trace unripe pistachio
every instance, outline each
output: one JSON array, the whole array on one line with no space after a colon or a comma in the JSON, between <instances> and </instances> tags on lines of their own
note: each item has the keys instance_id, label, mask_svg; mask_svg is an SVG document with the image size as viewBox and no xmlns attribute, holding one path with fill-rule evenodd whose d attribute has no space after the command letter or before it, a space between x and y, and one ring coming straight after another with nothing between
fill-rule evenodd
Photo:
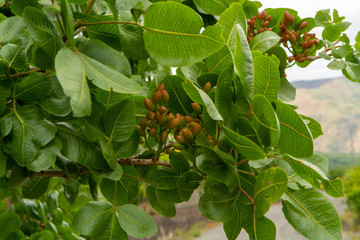
<instances>
[{"instance_id":1,"label":"unripe pistachio","mask_svg":"<svg viewBox=\"0 0 360 240\"><path fill-rule=\"evenodd\" d=\"M142 130L145 130L146 128L146 119L145 118L141 118L139 122L139 124Z\"/></svg>"},{"instance_id":2,"label":"unripe pistachio","mask_svg":"<svg viewBox=\"0 0 360 240\"><path fill-rule=\"evenodd\" d=\"M297 41L296 37L294 33L291 33L290 38L291 36L291 40L295 45L297 42Z\"/></svg>"},{"instance_id":3,"label":"unripe pistachio","mask_svg":"<svg viewBox=\"0 0 360 240\"><path fill-rule=\"evenodd\" d=\"M258 34L262 32L264 32L264 28L262 28L257 31Z\"/></svg>"},{"instance_id":4,"label":"unripe pistachio","mask_svg":"<svg viewBox=\"0 0 360 240\"><path fill-rule=\"evenodd\" d=\"M272 18L272 15L268 16L266 17L268 18L264 19L270 22Z\"/></svg>"},{"instance_id":5,"label":"unripe pistachio","mask_svg":"<svg viewBox=\"0 0 360 240\"><path fill-rule=\"evenodd\" d=\"M249 19L247 19L247 24L250 25L251 24L251 20Z\"/></svg>"},{"instance_id":6,"label":"unripe pistachio","mask_svg":"<svg viewBox=\"0 0 360 240\"><path fill-rule=\"evenodd\" d=\"M167 112L167 108L165 106L161 106L159 110L160 113L162 114Z\"/></svg>"},{"instance_id":7,"label":"unripe pistachio","mask_svg":"<svg viewBox=\"0 0 360 240\"><path fill-rule=\"evenodd\" d=\"M146 116L146 120L154 120L155 118L155 113L151 111L147 111Z\"/></svg>"},{"instance_id":8,"label":"unripe pistachio","mask_svg":"<svg viewBox=\"0 0 360 240\"><path fill-rule=\"evenodd\" d=\"M163 143L166 143L168 135L168 134L167 130L163 130L161 133L160 137L160 141Z\"/></svg>"},{"instance_id":9,"label":"unripe pistachio","mask_svg":"<svg viewBox=\"0 0 360 240\"><path fill-rule=\"evenodd\" d=\"M157 132L156 128L151 128L151 130L149 132L149 136L154 137L155 137Z\"/></svg>"},{"instance_id":10,"label":"unripe pistachio","mask_svg":"<svg viewBox=\"0 0 360 240\"><path fill-rule=\"evenodd\" d=\"M140 136L144 136L145 132L144 133L144 129L143 129L139 126L137 126L137 127L139 131Z\"/></svg>"},{"instance_id":11,"label":"unripe pistachio","mask_svg":"<svg viewBox=\"0 0 360 240\"><path fill-rule=\"evenodd\" d=\"M319 45L319 41L318 40L314 40L314 43L317 47Z\"/></svg>"},{"instance_id":12,"label":"unripe pistachio","mask_svg":"<svg viewBox=\"0 0 360 240\"><path fill-rule=\"evenodd\" d=\"M167 153L165 154L170 154L173 150L174 149L168 148L167 148L165 152Z\"/></svg>"},{"instance_id":13,"label":"unripe pistachio","mask_svg":"<svg viewBox=\"0 0 360 240\"><path fill-rule=\"evenodd\" d=\"M269 23L269 21L264 21L266 22L263 22L261 26L264 27L266 27Z\"/></svg>"},{"instance_id":14,"label":"unripe pistachio","mask_svg":"<svg viewBox=\"0 0 360 240\"><path fill-rule=\"evenodd\" d=\"M150 111L153 111L155 109L155 105L149 100L150 99L144 98L144 104L146 108Z\"/></svg>"},{"instance_id":15,"label":"unripe pistachio","mask_svg":"<svg viewBox=\"0 0 360 240\"><path fill-rule=\"evenodd\" d=\"M162 101L163 99L164 103L167 103L169 100L169 95L167 91L165 90L161 90L162 97Z\"/></svg>"},{"instance_id":16,"label":"unripe pistachio","mask_svg":"<svg viewBox=\"0 0 360 240\"><path fill-rule=\"evenodd\" d=\"M281 21L280 28L281 30L286 31L287 27L286 29L286 25L284 25Z\"/></svg>"},{"instance_id":17,"label":"unripe pistachio","mask_svg":"<svg viewBox=\"0 0 360 240\"><path fill-rule=\"evenodd\" d=\"M298 61L299 61L300 57L301 59L301 54L297 54L295 57L295 60Z\"/></svg>"},{"instance_id":18,"label":"unripe pistachio","mask_svg":"<svg viewBox=\"0 0 360 240\"><path fill-rule=\"evenodd\" d=\"M309 36L311 39L316 37L316 34L309 34Z\"/></svg>"},{"instance_id":19,"label":"unripe pistachio","mask_svg":"<svg viewBox=\"0 0 360 240\"><path fill-rule=\"evenodd\" d=\"M154 122L150 120L148 120L147 122L146 120L146 125L150 128L156 128L156 126L155 122Z\"/></svg>"},{"instance_id":20,"label":"unripe pistachio","mask_svg":"<svg viewBox=\"0 0 360 240\"><path fill-rule=\"evenodd\" d=\"M183 144L185 143L185 140L183 136L179 135L175 135L174 137L177 142Z\"/></svg>"},{"instance_id":21,"label":"unripe pistachio","mask_svg":"<svg viewBox=\"0 0 360 240\"><path fill-rule=\"evenodd\" d=\"M257 14L257 18L260 20L262 16L260 12L258 10Z\"/></svg>"},{"instance_id":22,"label":"unripe pistachio","mask_svg":"<svg viewBox=\"0 0 360 240\"><path fill-rule=\"evenodd\" d=\"M189 123L193 121L195 120L193 118L189 116L185 116L185 120L188 124Z\"/></svg>"},{"instance_id":23,"label":"unripe pistachio","mask_svg":"<svg viewBox=\"0 0 360 240\"><path fill-rule=\"evenodd\" d=\"M308 41L307 43L306 41L302 43L302 49L305 51L308 47Z\"/></svg>"},{"instance_id":24,"label":"unripe pistachio","mask_svg":"<svg viewBox=\"0 0 360 240\"><path fill-rule=\"evenodd\" d=\"M291 35L285 34L287 35L284 35L283 39L285 42L289 40L290 36Z\"/></svg>"},{"instance_id":25,"label":"unripe pistachio","mask_svg":"<svg viewBox=\"0 0 360 240\"><path fill-rule=\"evenodd\" d=\"M314 40L310 40L308 43L308 48L310 49L314 44Z\"/></svg>"},{"instance_id":26,"label":"unripe pistachio","mask_svg":"<svg viewBox=\"0 0 360 240\"><path fill-rule=\"evenodd\" d=\"M197 103L191 103L192 107L195 112L199 114L200 112L201 114L201 106Z\"/></svg>"},{"instance_id":27,"label":"unripe pistachio","mask_svg":"<svg viewBox=\"0 0 360 240\"><path fill-rule=\"evenodd\" d=\"M173 148L174 148L178 150L184 150L185 148L186 147L179 143L174 143L172 144Z\"/></svg>"},{"instance_id":28,"label":"unripe pistachio","mask_svg":"<svg viewBox=\"0 0 360 240\"><path fill-rule=\"evenodd\" d=\"M285 11L284 14L284 18L286 21L290 21L290 15L288 11Z\"/></svg>"},{"instance_id":29,"label":"unripe pistachio","mask_svg":"<svg viewBox=\"0 0 360 240\"><path fill-rule=\"evenodd\" d=\"M175 116L174 118L174 115L171 113L170 112L166 118L165 122L168 124L169 123L173 120L174 120Z\"/></svg>"},{"instance_id":30,"label":"unripe pistachio","mask_svg":"<svg viewBox=\"0 0 360 240\"><path fill-rule=\"evenodd\" d=\"M162 83L158 86L157 91L160 91L165 89L165 85Z\"/></svg>"},{"instance_id":31,"label":"unripe pistachio","mask_svg":"<svg viewBox=\"0 0 360 240\"><path fill-rule=\"evenodd\" d=\"M300 26L299 29L303 29L307 27L308 22L307 21L303 22Z\"/></svg>"},{"instance_id":32,"label":"unripe pistachio","mask_svg":"<svg viewBox=\"0 0 360 240\"><path fill-rule=\"evenodd\" d=\"M187 128L183 128L182 130L182 134L184 138L187 142L192 143L194 140L194 136L192 132L188 129Z\"/></svg>"},{"instance_id":33,"label":"unripe pistachio","mask_svg":"<svg viewBox=\"0 0 360 240\"><path fill-rule=\"evenodd\" d=\"M201 130L201 126L198 124L197 124L193 127L192 132L194 136L195 137L196 137L200 134Z\"/></svg>"},{"instance_id":34,"label":"unripe pistachio","mask_svg":"<svg viewBox=\"0 0 360 240\"><path fill-rule=\"evenodd\" d=\"M306 62L306 58L305 57L301 57L298 61L300 63L304 62L305 60Z\"/></svg>"},{"instance_id":35,"label":"unripe pistachio","mask_svg":"<svg viewBox=\"0 0 360 240\"><path fill-rule=\"evenodd\" d=\"M261 15L261 17L264 21L265 20L267 16L267 12L264 10Z\"/></svg>"},{"instance_id":36,"label":"unripe pistachio","mask_svg":"<svg viewBox=\"0 0 360 240\"><path fill-rule=\"evenodd\" d=\"M294 61L295 58L292 56L290 57L288 57L288 61L290 62Z\"/></svg>"},{"instance_id":37,"label":"unripe pistachio","mask_svg":"<svg viewBox=\"0 0 360 240\"><path fill-rule=\"evenodd\" d=\"M155 119L156 117L156 121L158 124L162 124L162 114L161 116L160 112L157 111L156 114Z\"/></svg>"},{"instance_id":38,"label":"unripe pistachio","mask_svg":"<svg viewBox=\"0 0 360 240\"><path fill-rule=\"evenodd\" d=\"M175 119L171 121L168 125L169 130L170 129L173 129L177 127L178 127L178 126L180 122L180 118L175 118Z\"/></svg>"},{"instance_id":39,"label":"unripe pistachio","mask_svg":"<svg viewBox=\"0 0 360 240\"><path fill-rule=\"evenodd\" d=\"M206 93L210 93L208 92L211 90L212 86L210 82L207 82L204 87L203 91Z\"/></svg>"},{"instance_id":40,"label":"unripe pistachio","mask_svg":"<svg viewBox=\"0 0 360 240\"><path fill-rule=\"evenodd\" d=\"M161 91L157 91L153 94L152 99L152 101L155 105L159 103L162 98L162 94Z\"/></svg>"}]
</instances>

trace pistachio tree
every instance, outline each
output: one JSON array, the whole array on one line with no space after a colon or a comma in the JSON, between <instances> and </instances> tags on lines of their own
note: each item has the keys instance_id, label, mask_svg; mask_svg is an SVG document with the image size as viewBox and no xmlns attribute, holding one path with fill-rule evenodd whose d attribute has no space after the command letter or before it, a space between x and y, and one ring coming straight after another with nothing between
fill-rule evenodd
<instances>
[{"instance_id":1,"label":"pistachio tree","mask_svg":"<svg viewBox=\"0 0 360 240\"><path fill-rule=\"evenodd\" d=\"M26 0L0 0L0 180L0 228L3 239L114 239L143 238L153 236L159 231L154 221L138 204L147 200L155 211L166 217L175 217L177 204L188 201L196 189L202 188L198 208L205 217L223 224L227 239L236 239L243 228L252 240L276 239L276 225L265 215L273 203L280 199L286 219L300 233L309 239L342 239L340 218L327 196L343 197L342 179L330 180L327 176L327 159L314 153L313 140L322 134L321 125L315 120L301 114L301 109L289 104L295 97L295 89L286 78L286 70L292 66L305 68L316 59L326 60L330 69L341 70L344 76L353 81L360 81L360 35L351 43L344 31L351 25L335 11L321 10L312 18L300 18L296 10L283 8L262 8L261 2L245 0L188 0L184 1L132 0ZM322 37L311 33L313 27L323 27Z\"/></svg>"}]
</instances>

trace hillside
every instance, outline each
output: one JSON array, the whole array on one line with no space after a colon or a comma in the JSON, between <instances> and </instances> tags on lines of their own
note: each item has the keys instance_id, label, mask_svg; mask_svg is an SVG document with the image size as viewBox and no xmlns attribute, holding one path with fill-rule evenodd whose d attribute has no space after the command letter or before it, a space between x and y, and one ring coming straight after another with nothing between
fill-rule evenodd
<instances>
[{"instance_id":1,"label":"hillside","mask_svg":"<svg viewBox=\"0 0 360 240\"><path fill-rule=\"evenodd\" d=\"M305 81L292 82L297 89L296 96L296 100L290 103L299 106L299 113L309 116L320 122L323 128L324 135L315 140L316 151L327 152L360 152L360 109L359 105L360 101L360 83L354 83L345 79L329 79L325 80Z\"/></svg>"}]
</instances>

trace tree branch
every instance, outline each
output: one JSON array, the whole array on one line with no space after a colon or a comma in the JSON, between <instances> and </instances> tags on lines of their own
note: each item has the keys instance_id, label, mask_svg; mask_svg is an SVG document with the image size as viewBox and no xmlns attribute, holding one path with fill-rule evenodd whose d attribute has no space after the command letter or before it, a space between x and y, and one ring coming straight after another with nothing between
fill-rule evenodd
<instances>
[{"instance_id":1,"label":"tree branch","mask_svg":"<svg viewBox=\"0 0 360 240\"><path fill-rule=\"evenodd\" d=\"M2 75L1 74L0 79L3 78L17 78L24 77L29 75L33 72L41 72L46 74L50 74L50 73L55 71L53 70L52 70L45 72L44 70L37 68L32 70L31 71L19 73L8 75Z\"/></svg>"}]
</instances>

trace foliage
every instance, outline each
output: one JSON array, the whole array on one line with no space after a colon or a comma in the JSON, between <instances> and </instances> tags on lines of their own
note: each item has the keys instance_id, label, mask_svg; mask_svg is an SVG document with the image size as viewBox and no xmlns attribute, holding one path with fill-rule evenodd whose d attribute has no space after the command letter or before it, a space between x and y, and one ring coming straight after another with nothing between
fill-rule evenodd
<instances>
[{"instance_id":1,"label":"foliage","mask_svg":"<svg viewBox=\"0 0 360 240\"><path fill-rule=\"evenodd\" d=\"M156 223L138 206L145 194L153 209L169 218L176 214L175 204L189 200L194 190L203 185L204 192L199 201L199 209L207 218L224 223L224 229L229 239L235 239L243 228L251 239L275 239L276 228L273 222L264 216L273 202L282 199L284 216L294 228L309 239L341 239L341 223L333 205L318 189L323 188L329 196L343 197L342 179L329 180L327 176L327 159L313 153L313 139L322 134L321 126L313 119L298 114L296 107L285 103L295 98L293 86L286 79L285 69L294 65L305 67L316 59L323 58L330 61L329 68L341 70L346 77L354 81L360 81L358 37L354 50L344 32L349 25L335 10L331 18L329 10L319 11L315 18L301 19L293 9L268 9L258 13L261 3L254 1L199 1L130 1L90 0L30 1L15 0L3 2L0 26L0 196L2 200L0 214L2 234L7 239L121 239L150 237L157 233ZM315 26L325 27L321 39L309 32ZM176 67L176 74L169 68Z\"/></svg>"},{"instance_id":2,"label":"foliage","mask_svg":"<svg viewBox=\"0 0 360 240\"><path fill-rule=\"evenodd\" d=\"M347 202L351 210L358 214L360 213L360 204L358 200L360 196L360 181L359 179L360 167L358 167L351 169L347 170L344 176L344 180L345 184L344 185L345 193L347 197Z\"/></svg>"}]
</instances>

